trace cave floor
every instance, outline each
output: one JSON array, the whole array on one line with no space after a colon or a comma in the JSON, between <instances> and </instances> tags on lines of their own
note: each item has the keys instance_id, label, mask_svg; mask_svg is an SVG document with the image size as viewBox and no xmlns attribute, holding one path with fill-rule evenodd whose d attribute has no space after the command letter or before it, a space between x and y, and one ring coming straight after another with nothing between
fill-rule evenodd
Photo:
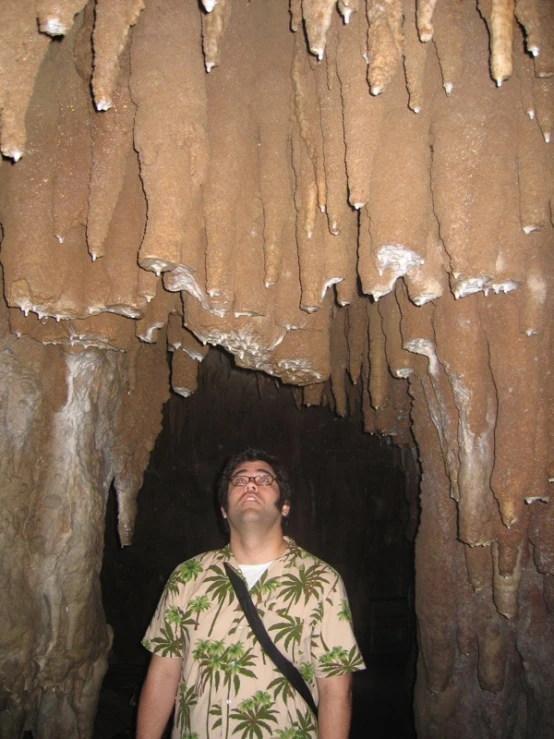
<instances>
[{"instance_id":1,"label":"cave floor","mask_svg":"<svg viewBox=\"0 0 554 739\"><path fill-rule=\"evenodd\" d=\"M353 719L350 739L415 739L409 691L409 682L406 678L407 655L403 654L373 656L366 660L369 669L355 675L353 693ZM136 708L132 704L139 691L142 678L141 672L125 670L120 667L111 667L107 674L101 691L93 739L127 739L134 736L133 727Z\"/></svg>"}]
</instances>

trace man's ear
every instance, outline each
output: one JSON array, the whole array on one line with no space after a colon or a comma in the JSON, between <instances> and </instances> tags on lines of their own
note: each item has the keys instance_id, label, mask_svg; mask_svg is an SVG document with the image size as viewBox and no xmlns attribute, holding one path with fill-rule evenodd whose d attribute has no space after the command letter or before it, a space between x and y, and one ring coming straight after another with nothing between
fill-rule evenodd
<instances>
[{"instance_id":1,"label":"man's ear","mask_svg":"<svg viewBox=\"0 0 554 739\"><path fill-rule=\"evenodd\" d=\"M220 508L223 519L227 520L227 515L225 509L222 507Z\"/></svg>"},{"instance_id":2,"label":"man's ear","mask_svg":"<svg viewBox=\"0 0 554 739\"><path fill-rule=\"evenodd\" d=\"M283 504L281 511L282 516L286 518L289 515L290 511L290 503L287 503Z\"/></svg>"}]
</instances>

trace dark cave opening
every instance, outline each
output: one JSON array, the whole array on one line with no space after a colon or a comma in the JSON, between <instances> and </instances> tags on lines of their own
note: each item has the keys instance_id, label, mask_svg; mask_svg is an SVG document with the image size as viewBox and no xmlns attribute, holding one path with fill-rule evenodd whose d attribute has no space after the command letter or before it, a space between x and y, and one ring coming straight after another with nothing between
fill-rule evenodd
<instances>
[{"instance_id":1,"label":"dark cave opening","mask_svg":"<svg viewBox=\"0 0 554 739\"><path fill-rule=\"evenodd\" d=\"M107 505L104 559L101 579L106 619L115 631L109 666L101 693L94 734L95 739L132 736L136 702L149 658L140 643L169 574L177 564L203 551L221 547L226 541L215 503L214 482L226 458L246 446L261 447L280 458L289 471L294 493L287 535L340 571L349 595L357 638L368 669L355 675L352 737L381 737L408 739L415 736L411 708L416 653L413 605L413 544L417 522L417 463L410 451L393 446L390 439L365 434L356 388L350 388L351 414L341 419L326 407L300 407L292 389L264 376L234 367L225 351L211 349L201 366L197 393L185 399L174 394L164 408L163 428L153 451L138 500L138 512L133 544L121 550L117 535L117 503L112 489Z\"/></svg>"}]
</instances>

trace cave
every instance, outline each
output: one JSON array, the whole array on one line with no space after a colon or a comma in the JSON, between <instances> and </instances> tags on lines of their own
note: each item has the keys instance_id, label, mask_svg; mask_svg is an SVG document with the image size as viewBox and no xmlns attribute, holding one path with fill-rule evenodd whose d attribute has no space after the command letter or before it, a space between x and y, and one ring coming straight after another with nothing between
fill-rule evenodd
<instances>
[{"instance_id":1,"label":"cave","mask_svg":"<svg viewBox=\"0 0 554 739\"><path fill-rule=\"evenodd\" d=\"M1 396L0 739L92 739L101 688L110 662L129 659L147 614L137 616L124 643L113 581L119 571L129 601L153 599L182 550L178 527L185 519L190 548L219 543L209 484L238 441L272 447L290 465L299 493L291 530L300 543L335 563L349 587L360 642L371 656L371 634L381 627L381 640L403 639L415 734L422 739L548 739L554 735L554 443L552 361L554 174L551 137L554 114L554 9L551 0L43 0L5 0L0 27ZM394 551L370 569L372 549L388 542ZM347 465L347 506L334 488ZM378 598L389 602L378 624ZM394 597L404 609L395 621Z\"/></svg>"}]
</instances>

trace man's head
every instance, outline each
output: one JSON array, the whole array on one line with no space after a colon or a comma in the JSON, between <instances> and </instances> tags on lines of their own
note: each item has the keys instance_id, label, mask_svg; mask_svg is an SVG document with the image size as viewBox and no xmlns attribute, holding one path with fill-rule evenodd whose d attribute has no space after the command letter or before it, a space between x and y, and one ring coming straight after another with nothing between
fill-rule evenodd
<instances>
[{"instance_id":1,"label":"man's head","mask_svg":"<svg viewBox=\"0 0 554 739\"><path fill-rule=\"evenodd\" d=\"M275 481L271 484L279 492L275 502L276 509L283 514L283 521L285 521L289 511L292 492L286 471L278 460L272 455L261 449L249 448L229 458L223 469L218 485L218 499L221 510L226 513L229 505L229 492L233 487L231 480L244 469L249 468L248 476L254 475L258 468L254 469L250 463L260 462L259 471L265 470L275 476Z\"/></svg>"}]
</instances>

